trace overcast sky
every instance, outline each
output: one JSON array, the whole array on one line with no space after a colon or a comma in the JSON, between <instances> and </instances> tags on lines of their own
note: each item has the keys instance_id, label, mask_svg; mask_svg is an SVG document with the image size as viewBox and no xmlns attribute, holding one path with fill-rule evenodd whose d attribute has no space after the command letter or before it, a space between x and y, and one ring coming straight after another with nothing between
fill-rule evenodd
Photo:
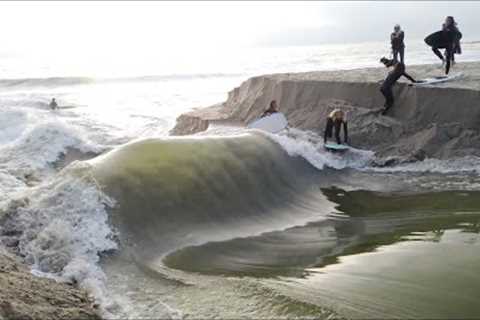
<instances>
[{"instance_id":1,"label":"overcast sky","mask_svg":"<svg viewBox=\"0 0 480 320\"><path fill-rule=\"evenodd\" d=\"M89 52L123 52L127 54L137 52L154 52L184 50L196 50L200 47L211 47L313 45L332 42L339 43L349 42L380 41L387 38L395 23L400 23L405 30L408 39L421 39L430 33L439 29L446 15L454 15L465 38L471 40L480 40L480 2L381 2L377 1L367 2L234 2L93 2L56 2L0 2L0 23L1 51L14 50L18 52L47 52L52 51L84 53Z\"/></svg>"}]
</instances>

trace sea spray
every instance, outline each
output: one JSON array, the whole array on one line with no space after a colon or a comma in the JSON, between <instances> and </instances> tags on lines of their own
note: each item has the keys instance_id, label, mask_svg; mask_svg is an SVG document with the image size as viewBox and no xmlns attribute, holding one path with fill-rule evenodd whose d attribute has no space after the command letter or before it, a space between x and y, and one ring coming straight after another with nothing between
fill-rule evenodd
<instances>
[{"instance_id":1,"label":"sea spray","mask_svg":"<svg viewBox=\"0 0 480 320\"><path fill-rule=\"evenodd\" d=\"M299 156L303 158L316 168L322 170L325 166L336 169L354 168L356 169L368 166L374 158L374 152L366 150L362 150L351 147L346 153L338 154L326 151L323 147L323 139L314 133L309 131L304 131L296 129L290 129L280 134L268 134L269 137L281 145L287 152L291 156Z\"/></svg>"},{"instance_id":2,"label":"sea spray","mask_svg":"<svg viewBox=\"0 0 480 320\"><path fill-rule=\"evenodd\" d=\"M0 233L5 238L10 238L10 243L17 243L16 250L32 268L34 274L50 277L60 281L76 282L95 296L102 305L107 306L104 284L105 275L98 264L101 253L117 249L117 244L115 240L115 233L109 225L107 209L115 205L115 201L104 194L89 173L88 165L78 162L73 164L52 179L27 190L23 194L22 204L11 210L3 215Z\"/></svg>"},{"instance_id":3,"label":"sea spray","mask_svg":"<svg viewBox=\"0 0 480 320\"><path fill-rule=\"evenodd\" d=\"M46 170L50 170L53 163L58 160L61 155L66 154L69 148L75 149L85 153L90 152L97 153L103 150L103 146L92 142L87 138L85 133L74 127L69 126L60 119L32 113L26 114L18 112L7 113L6 122L11 121L7 131L3 133L0 146L0 168L3 168L12 174L18 177L24 177L28 175L40 176Z\"/></svg>"}]
</instances>

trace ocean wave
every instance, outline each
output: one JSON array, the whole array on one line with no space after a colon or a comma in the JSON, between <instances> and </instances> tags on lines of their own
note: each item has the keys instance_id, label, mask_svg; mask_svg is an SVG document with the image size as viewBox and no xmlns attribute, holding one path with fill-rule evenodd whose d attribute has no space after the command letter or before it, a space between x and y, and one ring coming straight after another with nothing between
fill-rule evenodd
<instances>
[{"instance_id":1,"label":"ocean wave","mask_svg":"<svg viewBox=\"0 0 480 320\"><path fill-rule=\"evenodd\" d=\"M2 112L3 123L7 129L0 134L0 164L0 168L5 170L18 177L24 177L30 175L41 175L42 171L47 169L71 148L84 152L92 152L97 153L101 151L103 147L88 140L81 131L76 128L72 127L57 119L36 117L32 114L25 114L21 112Z\"/></svg>"},{"instance_id":2,"label":"ocean wave","mask_svg":"<svg viewBox=\"0 0 480 320\"><path fill-rule=\"evenodd\" d=\"M156 261L169 251L183 246L227 239L281 229L325 218L328 213L335 211L333 204L328 201L314 183L318 171L302 158L289 156L279 145L262 134L250 133L228 137L200 137L140 140L129 144L89 161L93 167L93 173L108 195L117 200L119 204L114 210L114 216L122 237L135 244L135 257L146 264L150 261Z\"/></svg>"},{"instance_id":3,"label":"ocean wave","mask_svg":"<svg viewBox=\"0 0 480 320\"><path fill-rule=\"evenodd\" d=\"M194 74L176 74L156 75L152 75L129 77L105 78L79 77L59 77L37 78L4 79L0 79L0 88L5 89L30 88L39 87L50 88L68 86L82 85L98 83L111 83L134 82L156 82L182 80L191 80L217 78L224 78L244 76L246 74L236 73L196 73Z\"/></svg>"},{"instance_id":4,"label":"ocean wave","mask_svg":"<svg viewBox=\"0 0 480 320\"><path fill-rule=\"evenodd\" d=\"M53 180L28 189L17 195L19 199L11 199L8 204L0 208L0 233L3 243L11 243L18 252L32 268L35 274L50 277L60 281L76 282L82 287L88 290L104 305L106 301L104 282L105 275L98 264L102 252L113 250L117 248L117 244L114 240L115 235L108 222L107 208L114 206L115 202L101 191L92 177L89 173L89 167L84 164L77 163L56 176Z\"/></svg>"},{"instance_id":5,"label":"ocean wave","mask_svg":"<svg viewBox=\"0 0 480 320\"><path fill-rule=\"evenodd\" d=\"M4 89L13 88L43 87L52 87L67 86L83 84L88 84L94 82L94 78L80 77L50 77L48 78L31 78L9 79L0 79L0 87Z\"/></svg>"}]
</instances>

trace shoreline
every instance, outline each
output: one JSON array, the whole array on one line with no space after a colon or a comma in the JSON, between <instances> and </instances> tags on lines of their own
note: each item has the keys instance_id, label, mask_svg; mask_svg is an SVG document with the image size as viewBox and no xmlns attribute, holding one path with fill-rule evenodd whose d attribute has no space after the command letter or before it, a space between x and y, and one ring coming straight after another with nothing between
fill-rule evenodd
<instances>
[{"instance_id":1,"label":"shoreline","mask_svg":"<svg viewBox=\"0 0 480 320\"><path fill-rule=\"evenodd\" d=\"M57 282L51 279L36 276L31 273L28 267L17 258L8 253L0 250L0 291L0 319L101 319L99 312L96 308L93 301L84 290L77 288L73 285Z\"/></svg>"},{"instance_id":2,"label":"shoreline","mask_svg":"<svg viewBox=\"0 0 480 320\"><path fill-rule=\"evenodd\" d=\"M386 116L379 116L372 114L372 110L383 106L384 99L379 90L379 81L384 79L388 71L386 68L366 68L350 70L273 74L257 76L244 81L240 86L230 91L225 102L186 113L178 117L175 127L170 131L170 135L189 135L207 130L209 126L221 123L237 123L245 125L259 116L271 100L276 99L279 104L279 110L285 114L291 126L303 130L310 130L322 136L325 119L328 113L335 108L342 108L349 113L349 121L350 141L353 146L374 151L379 159L379 163L398 163L422 160L428 158L449 159L455 156L480 155L480 108L480 62L457 63L450 74L462 73L462 77L457 80L430 86L408 86L403 78L394 88L395 104ZM440 64L409 66L406 71L416 79L442 75Z\"/></svg>"}]
</instances>

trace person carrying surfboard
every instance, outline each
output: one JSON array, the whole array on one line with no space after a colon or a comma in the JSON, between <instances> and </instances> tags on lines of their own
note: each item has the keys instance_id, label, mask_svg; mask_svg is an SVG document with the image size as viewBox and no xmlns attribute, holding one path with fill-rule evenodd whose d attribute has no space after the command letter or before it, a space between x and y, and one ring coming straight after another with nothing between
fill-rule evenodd
<instances>
[{"instance_id":1,"label":"person carrying surfboard","mask_svg":"<svg viewBox=\"0 0 480 320\"><path fill-rule=\"evenodd\" d=\"M335 137L337 144L342 144L340 137L340 131L343 124L344 138L344 143L348 143L348 133L347 120L345 114L341 109L335 109L328 115L324 135L324 144L326 144L328 138L332 138L333 134L333 129L335 129Z\"/></svg>"},{"instance_id":2,"label":"person carrying surfboard","mask_svg":"<svg viewBox=\"0 0 480 320\"><path fill-rule=\"evenodd\" d=\"M388 109L389 109L394 105L393 87L400 77L404 76L408 79L413 83L417 82L416 80L405 72L405 64L401 62L393 60L388 59L383 56L380 60L381 64L382 63L388 68L393 67L392 71L389 72L382 85L380 89L381 93L385 96L385 102L383 112L382 110L382 115L385 115Z\"/></svg>"},{"instance_id":3,"label":"person carrying surfboard","mask_svg":"<svg viewBox=\"0 0 480 320\"><path fill-rule=\"evenodd\" d=\"M394 60L397 61L404 63L404 51L405 47L404 40L405 35L399 24L394 25L394 32L392 33L390 37L391 41L391 45L393 57ZM398 60L398 56L400 56L400 60Z\"/></svg>"},{"instance_id":4,"label":"person carrying surfboard","mask_svg":"<svg viewBox=\"0 0 480 320\"><path fill-rule=\"evenodd\" d=\"M434 53L445 65L445 74L449 74L452 59L457 45L462 37L462 35L456 26L455 18L451 16L447 16L441 30L430 35L425 38L425 42L431 47ZM445 49L445 58L442 54L439 49Z\"/></svg>"},{"instance_id":5,"label":"person carrying surfboard","mask_svg":"<svg viewBox=\"0 0 480 320\"><path fill-rule=\"evenodd\" d=\"M272 100L270 103L269 108L265 111L264 112L261 116L261 118L280 112L278 110L278 106L276 100Z\"/></svg>"},{"instance_id":6,"label":"person carrying surfboard","mask_svg":"<svg viewBox=\"0 0 480 320\"><path fill-rule=\"evenodd\" d=\"M462 51L460 41L461 36L460 37L456 36L453 45L453 49L451 55L451 64L454 65L455 63L455 54L462 54ZM459 31L458 27L458 23L455 21L453 25L457 30L458 31L457 35L461 35L461 32ZM445 56L447 55L447 51L446 49L444 54ZM442 28L442 31L445 27L445 23Z\"/></svg>"}]
</instances>

